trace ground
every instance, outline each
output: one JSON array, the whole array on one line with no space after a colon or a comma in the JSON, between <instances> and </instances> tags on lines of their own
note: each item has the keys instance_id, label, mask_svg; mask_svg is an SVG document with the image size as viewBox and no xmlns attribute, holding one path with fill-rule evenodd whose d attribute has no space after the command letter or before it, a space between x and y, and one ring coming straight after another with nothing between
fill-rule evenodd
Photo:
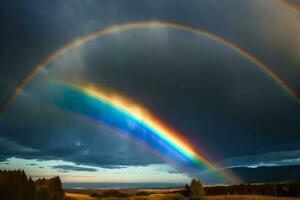
<instances>
[{"instance_id":1,"label":"ground","mask_svg":"<svg viewBox=\"0 0 300 200\"><path fill-rule=\"evenodd\" d=\"M207 195L206 200L300 200L300 198L286 197L276 197L266 196L246 195L222 195L218 196L208 196ZM128 198L129 199L136 200L134 199L143 200L166 200L173 199L174 195L175 194L152 194L154 195L145 196L141 196L137 197L133 196ZM67 198L68 197L71 197L77 200L95 200L98 198L93 198L86 194L66 193ZM119 200L121 199L115 198L110 198L110 200Z\"/></svg>"}]
</instances>

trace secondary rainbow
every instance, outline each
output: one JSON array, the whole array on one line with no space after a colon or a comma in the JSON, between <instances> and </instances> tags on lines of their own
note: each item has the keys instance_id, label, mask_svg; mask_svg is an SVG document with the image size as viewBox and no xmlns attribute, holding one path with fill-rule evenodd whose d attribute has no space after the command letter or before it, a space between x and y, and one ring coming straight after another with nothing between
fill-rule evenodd
<instances>
[{"instance_id":1,"label":"secondary rainbow","mask_svg":"<svg viewBox=\"0 0 300 200\"><path fill-rule=\"evenodd\" d=\"M266 74L278 84L290 96L295 99L299 102L300 98L295 91L288 86L272 69L272 68L262 62L255 57L232 42L228 41L221 37L206 31L185 25L176 23L160 21L139 21L137 22L133 22L114 25L100 30L87 35L81 36L73 40L64 46L53 53L44 60L33 69L29 75L20 82L15 89L12 94L5 102L0 111L0 115L3 115L8 108L14 100L38 72L51 62L55 60L66 53L70 50L81 45L82 44L102 36L114 33L133 29L148 28L165 28L181 30L191 32L198 35L208 38L221 44L231 49L240 55L247 59L253 63Z\"/></svg>"},{"instance_id":2,"label":"secondary rainbow","mask_svg":"<svg viewBox=\"0 0 300 200\"><path fill-rule=\"evenodd\" d=\"M109 92L104 92L97 89L92 86L81 86L60 81L48 81L48 86L47 90L56 91L56 95L46 93L39 96L43 101L53 104L58 107L73 114L80 115L93 120L101 124L105 124L133 137L139 139L147 145L162 154L166 154L168 157L181 158L193 167L207 171L220 180L227 183L236 183L242 181L228 169L225 174L225 172L220 171L220 167L213 164L196 152L190 143L174 131L161 122L158 118L152 115L148 110L137 104L115 93ZM133 123L135 128L131 127Z\"/></svg>"}]
</instances>

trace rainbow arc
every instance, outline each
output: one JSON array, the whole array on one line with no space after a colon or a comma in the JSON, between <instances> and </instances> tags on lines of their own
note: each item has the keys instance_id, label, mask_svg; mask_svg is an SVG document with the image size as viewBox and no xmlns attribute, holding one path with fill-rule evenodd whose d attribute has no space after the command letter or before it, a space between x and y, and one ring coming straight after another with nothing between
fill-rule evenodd
<instances>
[{"instance_id":1,"label":"rainbow arc","mask_svg":"<svg viewBox=\"0 0 300 200\"><path fill-rule=\"evenodd\" d=\"M152 149L161 156L166 158L166 160L173 162L176 166L181 165L202 171L202 173L209 173L220 181L227 183L232 183L243 182L229 170L222 171L219 166L213 164L194 150L193 146L185 139L181 137L183 135L174 131L153 115L146 109L139 105L123 97L111 92L103 92L93 87L89 86L85 87L60 81L47 81L47 87L54 93L50 95L40 95L43 101L54 105L59 108L72 114L79 115L97 122L100 125L110 127L112 131L118 131L118 133L125 134L129 136Z\"/></svg>"},{"instance_id":2,"label":"rainbow arc","mask_svg":"<svg viewBox=\"0 0 300 200\"><path fill-rule=\"evenodd\" d=\"M237 45L232 42L225 39L219 36L201 29L199 29L189 26L177 23L160 21L155 21L152 20L148 21L144 21L132 22L114 25L100 30L87 35L81 36L74 39L70 42L50 55L33 69L17 86L9 98L5 102L0 111L0 115L4 115L5 112L9 107L14 100L27 85L34 77L41 70L53 61L67 53L72 49L77 47L87 42L103 36L128 30L140 29L145 28L156 29L160 29L164 28L180 30L191 32L200 36L205 37L221 44L231 49L237 53L253 63L263 72L282 88L289 96L299 102L300 99L296 92L287 84L273 71L271 67L265 64L254 56L248 52L242 49Z\"/></svg>"}]
</instances>

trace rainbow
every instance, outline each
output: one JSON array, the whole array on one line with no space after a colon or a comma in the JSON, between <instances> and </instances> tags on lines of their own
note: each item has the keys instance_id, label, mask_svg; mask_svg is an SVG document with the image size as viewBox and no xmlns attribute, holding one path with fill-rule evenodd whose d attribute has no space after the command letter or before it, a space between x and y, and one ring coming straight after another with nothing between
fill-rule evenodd
<instances>
[{"instance_id":1,"label":"rainbow","mask_svg":"<svg viewBox=\"0 0 300 200\"><path fill-rule=\"evenodd\" d=\"M10 96L5 102L3 106L0 111L0 115L4 115L5 112L9 107L14 100L19 94L33 78L38 72L50 63L66 53L70 50L83 44L87 42L102 36L114 33L133 29L148 28L166 28L187 31L205 37L221 44L231 49L240 55L247 59L253 63L266 74L275 82L282 87L285 92L291 97L295 99L299 102L300 98L295 91L288 86L270 67L259 60L257 58L230 41L228 41L221 37L206 31L192 27L181 24L169 22L157 21L138 21L140 22L135 22L119 24L111 26L107 28L102 29L87 35L81 36L73 40L64 46L53 53L44 60L39 64L30 72L28 76L23 79L17 86L13 92Z\"/></svg>"},{"instance_id":2,"label":"rainbow","mask_svg":"<svg viewBox=\"0 0 300 200\"><path fill-rule=\"evenodd\" d=\"M59 81L47 81L47 91L52 91L51 95L45 91L39 94L44 103L47 102L54 105L59 108L70 113L84 117L95 121L101 125L103 124L138 140L142 143L153 149L159 154L163 155L172 161L178 161L185 166L189 166L206 173L208 172L220 181L227 183L237 183L242 181L229 170L225 171L227 172L220 171L220 167L214 165L202 156L197 153L190 144L177 133L169 128L147 110L141 106L112 92L102 92L94 87L92 86L86 86L84 87L77 85Z\"/></svg>"},{"instance_id":3,"label":"rainbow","mask_svg":"<svg viewBox=\"0 0 300 200\"><path fill-rule=\"evenodd\" d=\"M289 9L296 14L299 14L300 12L300 7L292 3L287 0L278 0L282 3Z\"/></svg>"}]
</instances>

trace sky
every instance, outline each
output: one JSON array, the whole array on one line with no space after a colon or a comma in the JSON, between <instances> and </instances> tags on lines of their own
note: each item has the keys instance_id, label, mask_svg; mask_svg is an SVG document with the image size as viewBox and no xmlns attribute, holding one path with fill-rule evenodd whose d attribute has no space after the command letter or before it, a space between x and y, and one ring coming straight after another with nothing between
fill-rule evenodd
<instances>
[{"instance_id":1,"label":"sky","mask_svg":"<svg viewBox=\"0 0 300 200\"><path fill-rule=\"evenodd\" d=\"M195 167L192 170L165 149L156 149L135 141L129 135L121 134L100 125L104 118L97 118L77 112L88 108L98 110L100 107L89 107L89 101L79 98L74 100L51 86L51 80L60 81L85 87L90 86L117 94L144 108L174 131L190 145L199 154L220 168L296 165L300 164L300 97L300 11L300 1L260 0L246 1L225 0L221 2L214 0L176 0L154 1L150 0L72 1L6 1L0 2L0 18L1 22L0 41L1 62L0 73L0 106L4 109L6 101L18 87L20 92L0 117L0 169L24 169L29 176L36 177L60 175L64 182L187 182L191 177L198 176L203 169ZM75 39L112 26L143 21L156 21L141 27L128 29L118 28L107 34L76 45L48 63L43 62L53 53ZM22 89L19 84L39 63L44 63L42 69ZM202 34L187 29L157 25L158 22L179 24L183 27L192 27ZM62 97L73 108L59 107L56 100ZM293 95L275 78L270 73L276 74L285 85L292 91ZM270 69L267 73L257 61Z\"/></svg>"}]
</instances>

